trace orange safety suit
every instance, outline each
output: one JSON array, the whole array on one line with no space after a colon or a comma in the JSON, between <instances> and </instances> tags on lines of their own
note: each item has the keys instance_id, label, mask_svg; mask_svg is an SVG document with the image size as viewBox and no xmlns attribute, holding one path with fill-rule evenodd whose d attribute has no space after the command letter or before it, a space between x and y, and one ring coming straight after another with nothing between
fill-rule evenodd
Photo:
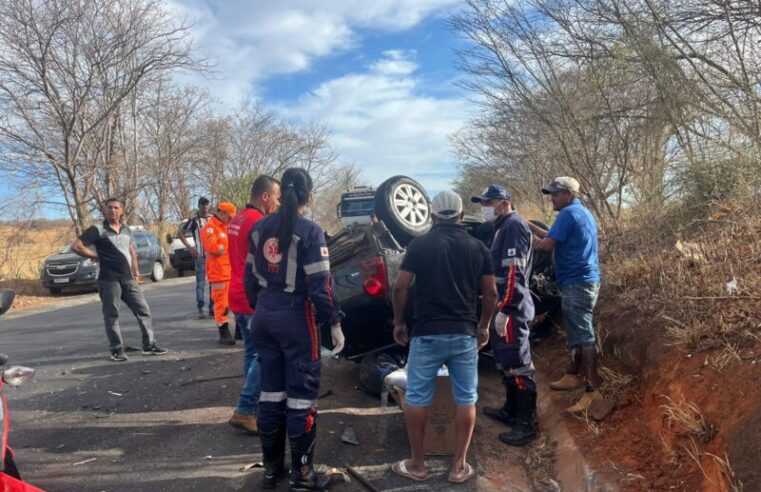
<instances>
[{"instance_id":1,"label":"orange safety suit","mask_svg":"<svg viewBox=\"0 0 761 492\"><path fill-rule=\"evenodd\" d=\"M216 324L220 326L228 322L228 294L231 275L231 268L228 244L228 226L214 215L207 223L203 229L201 237L206 255L206 272L210 287L211 296L214 303L214 316Z\"/></svg>"}]
</instances>

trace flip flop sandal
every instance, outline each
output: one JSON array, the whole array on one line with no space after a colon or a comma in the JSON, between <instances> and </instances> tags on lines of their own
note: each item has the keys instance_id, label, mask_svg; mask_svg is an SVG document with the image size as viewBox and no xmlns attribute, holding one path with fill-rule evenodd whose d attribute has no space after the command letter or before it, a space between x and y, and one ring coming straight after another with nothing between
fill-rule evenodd
<instances>
[{"instance_id":1,"label":"flip flop sandal","mask_svg":"<svg viewBox=\"0 0 761 492\"><path fill-rule=\"evenodd\" d=\"M391 467L392 472L398 475L411 480L422 482L428 479L428 473L426 472L425 476L421 477L413 474L407 470L405 462L407 460L403 460L396 463Z\"/></svg>"},{"instance_id":2,"label":"flip flop sandal","mask_svg":"<svg viewBox=\"0 0 761 492\"><path fill-rule=\"evenodd\" d=\"M475 469L471 465L466 462L464 467L465 473L459 478L453 479L451 474L449 475L448 480L450 483L461 484L467 481L472 478L476 475Z\"/></svg>"}]
</instances>

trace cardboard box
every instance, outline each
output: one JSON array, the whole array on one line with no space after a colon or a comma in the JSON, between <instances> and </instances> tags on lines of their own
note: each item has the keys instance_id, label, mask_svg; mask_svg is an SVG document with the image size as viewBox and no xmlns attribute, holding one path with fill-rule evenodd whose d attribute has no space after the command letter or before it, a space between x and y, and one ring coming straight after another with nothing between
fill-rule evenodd
<instances>
[{"instance_id":1,"label":"cardboard box","mask_svg":"<svg viewBox=\"0 0 761 492\"><path fill-rule=\"evenodd\" d=\"M454 455L455 441L454 424L456 409L451 389L451 382L448 376L437 376L434 398L428 410L428 418L425 429L424 448L425 455L438 456L450 456ZM403 410L404 408L404 391L394 386L389 391Z\"/></svg>"}]
</instances>

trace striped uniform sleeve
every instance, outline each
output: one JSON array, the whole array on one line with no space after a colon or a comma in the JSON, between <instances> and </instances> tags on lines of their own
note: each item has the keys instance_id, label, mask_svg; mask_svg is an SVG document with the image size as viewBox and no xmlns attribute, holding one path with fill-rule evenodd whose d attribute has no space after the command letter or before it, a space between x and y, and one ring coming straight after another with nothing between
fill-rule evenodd
<instances>
[{"instance_id":1,"label":"striped uniform sleeve","mask_svg":"<svg viewBox=\"0 0 761 492\"><path fill-rule=\"evenodd\" d=\"M263 288L267 286L266 279L258 272L255 261L255 257L259 242L259 237L260 233L256 225L252 230L249 236L249 244L244 273L243 282L246 295L248 302L252 309L255 309L259 291Z\"/></svg>"},{"instance_id":2,"label":"striped uniform sleeve","mask_svg":"<svg viewBox=\"0 0 761 492\"><path fill-rule=\"evenodd\" d=\"M527 276L529 265L529 256L531 252L531 232L519 222L511 221L502 231L502 241L500 245L500 264L496 265L500 279L504 279L504 293L499 303L500 311L506 313L518 308L518 304L521 300L515 297L516 284Z\"/></svg>"},{"instance_id":3,"label":"striped uniform sleeve","mask_svg":"<svg viewBox=\"0 0 761 492\"><path fill-rule=\"evenodd\" d=\"M324 234L320 228L315 225L312 230L303 250L302 262L304 271L307 277L307 285L308 297L315 307L318 322L322 325L327 324L331 326L339 322L343 315L340 309L340 304L334 293L334 283L330 271L329 254Z\"/></svg>"}]
</instances>

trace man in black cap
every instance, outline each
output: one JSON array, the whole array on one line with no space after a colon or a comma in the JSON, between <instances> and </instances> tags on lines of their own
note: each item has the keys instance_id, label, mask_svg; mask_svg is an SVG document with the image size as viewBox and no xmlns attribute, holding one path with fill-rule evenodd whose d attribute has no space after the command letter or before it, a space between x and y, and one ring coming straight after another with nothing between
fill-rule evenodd
<instances>
[{"instance_id":1,"label":"man in black cap","mask_svg":"<svg viewBox=\"0 0 761 492\"><path fill-rule=\"evenodd\" d=\"M205 303L205 299L204 292L207 284L206 267L206 255L201 240L201 233L211 216L209 212L211 207L209 199L205 197L200 197L198 201L198 206L197 213L183 224L178 234L179 238L194 259L196 279L196 301L199 317L199 319L206 319L206 314L204 309ZM210 290L209 298L208 317L213 317L214 313L214 305ZM185 235L190 232L194 240L193 246L187 240Z\"/></svg>"},{"instance_id":2,"label":"man in black cap","mask_svg":"<svg viewBox=\"0 0 761 492\"><path fill-rule=\"evenodd\" d=\"M480 204L483 219L495 226L491 245L491 256L499 295L498 311L492 322L490 333L493 354L502 369L506 391L505 404L500 408L483 408L486 415L511 427L511 431L498 435L501 441L512 446L522 446L536 439L537 435L534 423L536 414L536 394L535 371L531 357L529 338L529 322L534 318L534 304L529 288L533 256L532 235L527 222L512 208L511 195L503 186L490 185L482 194L471 198L471 202Z\"/></svg>"}]
</instances>

